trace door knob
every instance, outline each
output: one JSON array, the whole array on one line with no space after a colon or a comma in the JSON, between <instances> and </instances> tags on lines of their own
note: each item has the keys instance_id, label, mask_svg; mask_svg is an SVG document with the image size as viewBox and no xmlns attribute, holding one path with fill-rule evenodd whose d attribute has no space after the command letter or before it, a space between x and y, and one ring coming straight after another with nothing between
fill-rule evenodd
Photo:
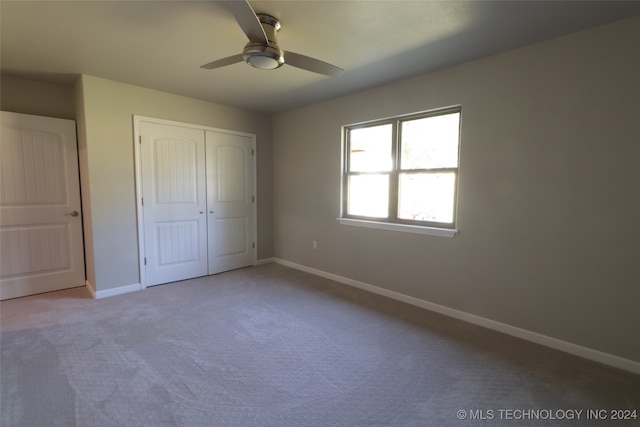
<instances>
[{"instance_id":1,"label":"door knob","mask_svg":"<svg viewBox=\"0 0 640 427\"><path fill-rule=\"evenodd\" d=\"M79 212L77 211L73 211L70 213L63 214L66 215L74 217L77 217L79 214Z\"/></svg>"}]
</instances>

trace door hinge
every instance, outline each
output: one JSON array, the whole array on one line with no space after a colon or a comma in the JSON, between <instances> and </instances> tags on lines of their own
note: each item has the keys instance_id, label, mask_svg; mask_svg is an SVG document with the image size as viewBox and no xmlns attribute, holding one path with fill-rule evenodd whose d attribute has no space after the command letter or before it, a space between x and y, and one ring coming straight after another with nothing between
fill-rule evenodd
<instances>
[{"instance_id":1,"label":"door hinge","mask_svg":"<svg viewBox=\"0 0 640 427\"><path fill-rule=\"evenodd\" d=\"M144 258L144 264L146 267L147 264L147 260L145 256Z\"/></svg>"},{"instance_id":2,"label":"door hinge","mask_svg":"<svg viewBox=\"0 0 640 427\"><path fill-rule=\"evenodd\" d=\"M255 203L255 196L252 196L252 203Z\"/></svg>"},{"instance_id":3,"label":"door hinge","mask_svg":"<svg viewBox=\"0 0 640 427\"><path fill-rule=\"evenodd\" d=\"M139 135L139 144L143 143L142 142L142 135Z\"/></svg>"},{"instance_id":4,"label":"door hinge","mask_svg":"<svg viewBox=\"0 0 640 427\"><path fill-rule=\"evenodd\" d=\"M251 155L254 156L255 154L255 152L253 148L251 151Z\"/></svg>"},{"instance_id":5,"label":"door hinge","mask_svg":"<svg viewBox=\"0 0 640 427\"><path fill-rule=\"evenodd\" d=\"M255 249L255 242L252 243L252 248Z\"/></svg>"},{"instance_id":6,"label":"door hinge","mask_svg":"<svg viewBox=\"0 0 640 427\"><path fill-rule=\"evenodd\" d=\"M144 200L145 199L141 198L141 205L144 206Z\"/></svg>"}]
</instances>

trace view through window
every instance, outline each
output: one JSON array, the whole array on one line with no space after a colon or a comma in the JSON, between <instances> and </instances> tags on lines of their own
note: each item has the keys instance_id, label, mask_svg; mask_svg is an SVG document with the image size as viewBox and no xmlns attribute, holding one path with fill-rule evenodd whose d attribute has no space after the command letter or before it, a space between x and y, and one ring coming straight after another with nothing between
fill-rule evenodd
<instances>
[{"instance_id":1,"label":"view through window","mask_svg":"<svg viewBox=\"0 0 640 427\"><path fill-rule=\"evenodd\" d=\"M345 127L342 216L346 218L447 228L455 228L461 109L457 107L391 119Z\"/></svg>"}]
</instances>

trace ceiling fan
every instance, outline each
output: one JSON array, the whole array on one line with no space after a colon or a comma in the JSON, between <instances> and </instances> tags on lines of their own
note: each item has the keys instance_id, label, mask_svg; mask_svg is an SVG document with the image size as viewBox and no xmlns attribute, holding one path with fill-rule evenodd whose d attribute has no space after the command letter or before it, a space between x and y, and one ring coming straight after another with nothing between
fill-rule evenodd
<instances>
[{"instance_id":1,"label":"ceiling fan","mask_svg":"<svg viewBox=\"0 0 640 427\"><path fill-rule=\"evenodd\" d=\"M201 66L204 69L214 69L244 61L255 68L264 69L276 69L285 64L309 71L330 76L339 74L343 69L323 61L293 52L280 50L277 39L277 32L282 28L278 19L270 15L262 13L256 13L246 0L240 1L225 1L226 6L232 13L249 40L245 46L242 53L214 61Z\"/></svg>"}]
</instances>

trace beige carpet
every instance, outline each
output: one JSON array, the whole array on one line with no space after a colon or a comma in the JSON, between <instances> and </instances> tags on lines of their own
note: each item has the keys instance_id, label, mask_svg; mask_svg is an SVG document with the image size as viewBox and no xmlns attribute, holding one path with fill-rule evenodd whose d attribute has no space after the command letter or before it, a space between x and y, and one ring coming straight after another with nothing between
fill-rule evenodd
<instances>
[{"instance_id":1,"label":"beige carpet","mask_svg":"<svg viewBox=\"0 0 640 427\"><path fill-rule=\"evenodd\" d=\"M640 421L589 420L587 410L640 409L640 381L639 377L285 267L273 264L159 286L140 292L94 301L83 288L1 302L1 426L14 426L382 426L611 426L640 425Z\"/></svg>"}]
</instances>

